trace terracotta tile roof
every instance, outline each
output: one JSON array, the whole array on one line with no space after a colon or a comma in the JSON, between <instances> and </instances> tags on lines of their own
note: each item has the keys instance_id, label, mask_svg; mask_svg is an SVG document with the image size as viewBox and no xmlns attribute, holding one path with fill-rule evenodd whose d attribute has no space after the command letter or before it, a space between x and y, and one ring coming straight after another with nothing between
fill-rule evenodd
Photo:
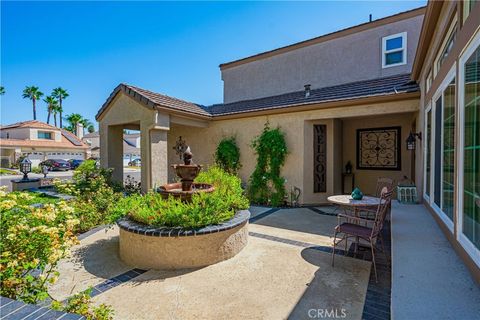
<instances>
[{"instance_id":1,"label":"terracotta tile roof","mask_svg":"<svg viewBox=\"0 0 480 320\"><path fill-rule=\"evenodd\" d=\"M49 124L36 120L31 120L27 121L19 122L13 124L2 126L1 125L0 130L4 129L21 128L35 128L46 129L59 130L59 128Z\"/></svg>"},{"instance_id":2,"label":"terracotta tile roof","mask_svg":"<svg viewBox=\"0 0 480 320\"><path fill-rule=\"evenodd\" d=\"M302 105L315 104L338 101L380 96L392 95L419 91L418 85L410 80L410 74L404 74L370 80L360 81L339 85L311 90L309 98L305 98L305 90L280 95L250 100L240 101L227 104L220 104L211 106L206 109L214 116L249 112L262 110L277 109Z\"/></svg>"},{"instance_id":3,"label":"terracotta tile roof","mask_svg":"<svg viewBox=\"0 0 480 320\"><path fill-rule=\"evenodd\" d=\"M182 113L193 114L209 117L210 115L201 105L189 102L157 93L123 83L116 87L109 97L99 110L96 116L96 120L105 111L109 104L117 94L118 92L122 91L134 99L146 106L152 108L165 108Z\"/></svg>"},{"instance_id":4,"label":"terracotta tile roof","mask_svg":"<svg viewBox=\"0 0 480 320\"><path fill-rule=\"evenodd\" d=\"M116 94L121 89L131 96L136 95L137 100L147 106L154 108L159 105L164 106L168 104L170 109L181 110L186 113L212 117L226 115L299 106L351 100L372 97L393 96L399 94L416 92L420 91L417 83L411 80L410 74L401 74L393 76L354 82L311 90L310 96L306 99L304 90L280 95L225 104L217 104L206 107L158 94L135 87L122 84L116 88L102 107L97 114L96 119L103 112Z\"/></svg>"},{"instance_id":5,"label":"terracotta tile roof","mask_svg":"<svg viewBox=\"0 0 480 320\"><path fill-rule=\"evenodd\" d=\"M8 129L23 128L33 128L48 129L62 132L61 133L61 141L45 140L14 139L0 139L0 147L28 147L51 148L83 149L88 149L88 146L80 140L77 136L72 133L54 126L45 123L37 120L30 120L32 121L27 121L15 123L10 125L2 126L0 130Z\"/></svg>"},{"instance_id":6,"label":"terracotta tile roof","mask_svg":"<svg viewBox=\"0 0 480 320\"><path fill-rule=\"evenodd\" d=\"M100 135L98 131L90 133L88 133L83 136L83 138L90 138L99 137Z\"/></svg>"},{"instance_id":7,"label":"terracotta tile roof","mask_svg":"<svg viewBox=\"0 0 480 320\"><path fill-rule=\"evenodd\" d=\"M62 135L62 141L58 142L54 141L42 140L34 140L12 139L0 139L0 147L23 147L56 148L80 149L88 149L88 146L84 144L77 146L73 144L69 141Z\"/></svg>"}]
</instances>

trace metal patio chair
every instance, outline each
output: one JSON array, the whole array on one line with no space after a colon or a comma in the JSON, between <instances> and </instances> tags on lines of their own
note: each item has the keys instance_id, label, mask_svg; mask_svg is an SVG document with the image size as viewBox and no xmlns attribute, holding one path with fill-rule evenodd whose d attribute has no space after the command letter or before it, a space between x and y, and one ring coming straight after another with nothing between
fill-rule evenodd
<instances>
[{"instance_id":1,"label":"metal patio chair","mask_svg":"<svg viewBox=\"0 0 480 320\"><path fill-rule=\"evenodd\" d=\"M393 192L386 187L381 190L380 202L373 220L368 220L363 218L340 214L338 216L338 224L334 230L334 236L332 258L332 266L334 266L335 250L337 245L344 241L345 241L345 253L347 252L348 238L355 237L356 241L355 251L358 251L359 239L362 239L370 243L372 255L372 259L376 281L378 282L375 256L376 244L377 240L380 240L382 251L388 260L381 235L388 209L390 205ZM343 235L337 243L337 234L343 234Z\"/></svg>"}]
</instances>

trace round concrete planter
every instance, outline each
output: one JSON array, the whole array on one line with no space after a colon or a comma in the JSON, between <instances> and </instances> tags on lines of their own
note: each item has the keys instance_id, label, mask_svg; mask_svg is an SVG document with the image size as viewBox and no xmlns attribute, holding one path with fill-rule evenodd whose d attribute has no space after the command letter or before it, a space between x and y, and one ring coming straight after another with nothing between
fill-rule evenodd
<instances>
[{"instance_id":1,"label":"round concrete planter","mask_svg":"<svg viewBox=\"0 0 480 320\"><path fill-rule=\"evenodd\" d=\"M165 227L157 228L138 223L126 218L120 219L117 223L120 229L120 243L119 247L120 257L125 263L133 267L144 269L183 269L203 267L231 258L241 251L246 246L248 239L248 220L251 212L244 210L237 212L233 218L219 225L212 225L198 229L169 228Z\"/></svg>"}]
</instances>

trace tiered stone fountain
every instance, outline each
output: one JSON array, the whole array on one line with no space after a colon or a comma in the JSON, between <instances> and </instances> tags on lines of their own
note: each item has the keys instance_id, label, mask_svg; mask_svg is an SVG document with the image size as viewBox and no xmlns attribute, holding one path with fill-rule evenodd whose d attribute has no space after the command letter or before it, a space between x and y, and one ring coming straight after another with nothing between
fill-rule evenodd
<instances>
[{"instance_id":1,"label":"tiered stone fountain","mask_svg":"<svg viewBox=\"0 0 480 320\"><path fill-rule=\"evenodd\" d=\"M202 166L198 165L192 163L192 156L189 146L183 155L184 164L175 164L171 166L175 171L177 176L181 179L181 183L173 183L164 185L158 188L158 192L165 198L172 196L188 202L191 201L191 198L194 193L203 192L209 193L214 191L214 187L212 185L200 183L194 183L195 178L197 177L201 170Z\"/></svg>"},{"instance_id":2,"label":"tiered stone fountain","mask_svg":"<svg viewBox=\"0 0 480 320\"><path fill-rule=\"evenodd\" d=\"M237 211L233 218L218 225L211 225L197 229L186 229L179 227L154 227L142 224L127 218L120 219L117 223L120 229L119 251L121 259L126 263L134 267L145 269L185 269L203 267L231 258L241 251L246 246L248 239L248 220L251 213L247 210ZM163 185L157 190L163 198L176 197L185 202L191 201L193 194L200 192L214 192L214 186L207 184L193 182L201 170L201 166L192 163L192 154L189 147L183 156L184 164L171 165L182 182Z\"/></svg>"}]
</instances>

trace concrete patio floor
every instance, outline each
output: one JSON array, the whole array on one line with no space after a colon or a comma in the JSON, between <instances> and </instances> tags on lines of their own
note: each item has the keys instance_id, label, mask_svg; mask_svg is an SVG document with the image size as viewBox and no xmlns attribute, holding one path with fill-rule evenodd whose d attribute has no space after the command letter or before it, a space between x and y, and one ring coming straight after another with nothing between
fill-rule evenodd
<instances>
[{"instance_id":1,"label":"concrete patio floor","mask_svg":"<svg viewBox=\"0 0 480 320\"><path fill-rule=\"evenodd\" d=\"M72 257L60 264L61 277L51 290L52 296L60 300L91 286L95 286L93 301L97 303L107 303L115 309L115 319L307 319L313 314L332 310L346 315L345 319L361 319L370 277L371 263L358 259L337 255L335 267L331 267L331 254L322 249L331 247L331 235L337 220L335 216L319 214L307 208L273 210L269 208L252 207L252 216L264 215L249 226L249 243L243 251L232 259L202 269L172 271L150 270L134 270L120 261L118 255L118 231L116 227L95 232L81 241L80 245L73 250Z\"/></svg>"},{"instance_id":2,"label":"concrete patio floor","mask_svg":"<svg viewBox=\"0 0 480 320\"><path fill-rule=\"evenodd\" d=\"M423 205L405 205L394 203L392 211L392 304L392 319L480 319L480 288L475 282L468 270L447 239L440 229L432 216Z\"/></svg>"}]
</instances>

